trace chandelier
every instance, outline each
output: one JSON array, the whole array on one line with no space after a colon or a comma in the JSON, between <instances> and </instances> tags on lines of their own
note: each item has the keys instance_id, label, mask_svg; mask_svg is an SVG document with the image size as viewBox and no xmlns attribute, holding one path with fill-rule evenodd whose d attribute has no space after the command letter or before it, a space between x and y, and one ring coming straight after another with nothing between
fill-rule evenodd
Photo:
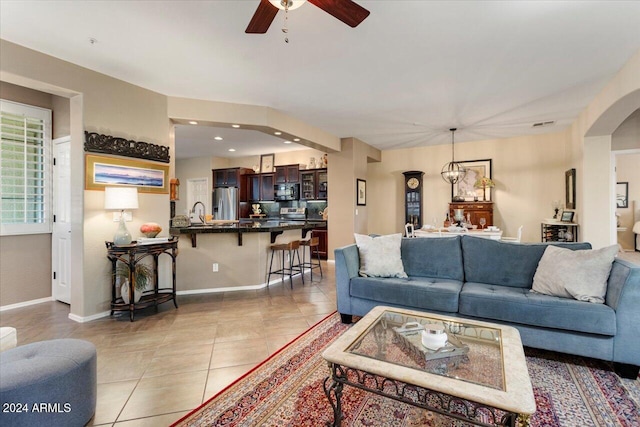
<instances>
[{"instance_id":1,"label":"chandelier","mask_svg":"<svg viewBox=\"0 0 640 427\"><path fill-rule=\"evenodd\" d=\"M441 175L443 179L451 184L454 184L462 180L466 176L467 171L461 163L455 162L454 151L454 134L457 128L448 129L452 132L452 141L451 145L452 149L452 161L444 165L441 172Z\"/></svg>"}]
</instances>

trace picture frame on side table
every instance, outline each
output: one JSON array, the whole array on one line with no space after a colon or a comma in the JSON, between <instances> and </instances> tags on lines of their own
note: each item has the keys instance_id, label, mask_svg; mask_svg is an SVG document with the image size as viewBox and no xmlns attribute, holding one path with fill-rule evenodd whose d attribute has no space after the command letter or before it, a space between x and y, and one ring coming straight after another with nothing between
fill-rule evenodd
<instances>
[{"instance_id":1,"label":"picture frame on side table","mask_svg":"<svg viewBox=\"0 0 640 427\"><path fill-rule=\"evenodd\" d=\"M103 191L106 186L122 186L137 187L140 193L169 194L169 181L168 176L169 168L169 164L160 164L142 160L136 160L113 157L99 156L91 154L85 154L85 189Z\"/></svg>"},{"instance_id":2,"label":"picture frame on side table","mask_svg":"<svg viewBox=\"0 0 640 427\"><path fill-rule=\"evenodd\" d=\"M465 177L457 183L451 185L451 191L452 201L475 201L483 199L484 193L482 188L476 188L475 184L479 178L486 177L493 179L492 174L492 159L480 159L482 160L463 161L459 162L467 171ZM490 202L492 199L492 190L488 186L486 193L486 197L485 201Z\"/></svg>"},{"instance_id":3,"label":"picture frame on side table","mask_svg":"<svg viewBox=\"0 0 640 427\"><path fill-rule=\"evenodd\" d=\"M275 155L273 153L271 154L267 154L261 155L260 160L260 173L270 173L274 172L274 159Z\"/></svg>"},{"instance_id":4,"label":"picture frame on side table","mask_svg":"<svg viewBox=\"0 0 640 427\"><path fill-rule=\"evenodd\" d=\"M356 193L357 205L360 206L366 206L366 181L361 179L357 179Z\"/></svg>"},{"instance_id":5,"label":"picture frame on side table","mask_svg":"<svg viewBox=\"0 0 640 427\"><path fill-rule=\"evenodd\" d=\"M616 187L616 208L629 208L628 199L628 182L617 182Z\"/></svg>"},{"instance_id":6,"label":"picture frame on side table","mask_svg":"<svg viewBox=\"0 0 640 427\"><path fill-rule=\"evenodd\" d=\"M576 211L570 210L564 210L561 215L561 222L567 222L572 223L574 218L575 212Z\"/></svg>"}]
</instances>

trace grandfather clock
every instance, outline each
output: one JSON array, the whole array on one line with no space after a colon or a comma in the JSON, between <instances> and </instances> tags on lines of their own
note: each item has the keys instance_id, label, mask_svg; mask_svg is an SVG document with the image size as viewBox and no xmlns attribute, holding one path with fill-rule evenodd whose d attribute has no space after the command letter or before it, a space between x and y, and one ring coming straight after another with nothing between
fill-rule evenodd
<instances>
[{"instance_id":1,"label":"grandfather clock","mask_svg":"<svg viewBox=\"0 0 640 427\"><path fill-rule=\"evenodd\" d=\"M423 178L424 172L418 171L408 171L402 173L405 177L405 223L412 223L415 229L421 228L423 223L422 219L423 215L422 209L423 187Z\"/></svg>"}]
</instances>

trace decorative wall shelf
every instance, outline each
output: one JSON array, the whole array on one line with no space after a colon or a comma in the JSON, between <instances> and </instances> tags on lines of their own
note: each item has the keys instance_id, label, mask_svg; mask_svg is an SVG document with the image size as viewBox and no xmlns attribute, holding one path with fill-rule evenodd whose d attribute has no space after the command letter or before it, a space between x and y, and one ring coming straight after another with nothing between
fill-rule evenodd
<instances>
[{"instance_id":1,"label":"decorative wall shelf","mask_svg":"<svg viewBox=\"0 0 640 427\"><path fill-rule=\"evenodd\" d=\"M84 150L87 152L101 153L131 157L168 163L170 162L169 147L143 142L128 140L122 138L85 131L85 141Z\"/></svg>"}]
</instances>

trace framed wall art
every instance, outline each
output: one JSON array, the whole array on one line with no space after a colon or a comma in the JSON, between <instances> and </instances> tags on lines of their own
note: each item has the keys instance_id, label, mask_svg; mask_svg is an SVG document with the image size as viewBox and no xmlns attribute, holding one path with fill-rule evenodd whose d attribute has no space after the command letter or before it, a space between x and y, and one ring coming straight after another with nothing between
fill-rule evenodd
<instances>
[{"instance_id":1,"label":"framed wall art","mask_svg":"<svg viewBox=\"0 0 640 427\"><path fill-rule=\"evenodd\" d=\"M260 172L263 173L269 173L274 172L274 159L275 155L273 154L263 154L265 155L261 155L260 162Z\"/></svg>"},{"instance_id":2,"label":"framed wall art","mask_svg":"<svg viewBox=\"0 0 640 427\"><path fill-rule=\"evenodd\" d=\"M487 187L485 192L482 188L476 188L475 185L478 179L485 177L492 179L492 159L480 159L482 160L462 161L460 162L467 170L465 177L457 183L452 185L452 201L470 201L479 200L492 201L492 192L490 187Z\"/></svg>"},{"instance_id":3,"label":"framed wall art","mask_svg":"<svg viewBox=\"0 0 640 427\"><path fill-rule=\"evenodd\" d=\"M357 205L360 206L365 206L366 204L366 181L361 179L357 179L356 193L357 199Z\"/></svg>"},{"instance_id":4,"label":"framed wall art","mask_svg":"<svg viewBox=\"0 0 640 427\"><path fill-rule=\"evenodd\" d=\"M103 191L105 186L130 186L137 187L140 193L146 193L169 194L169 181L168 177L169 165L162 165L147 161L100 156L88 154L85 157L85 189Z\"/></svg>"},{"instance_id":5,"label":"framed wall art","mask_svg":"<svg viewBox=\"0 0 640 427\"><path fill-rule=\"evenodd\" d=\"M616 187L616 208L629 208L628 199L628 182L617 182Z\"/></svg>"},{"instance_id":6,"label":"framed wall art","mask_svg":"<svg viewBox=\"0 0 640 427\"><path fill-rule=\"evenodd\" d=\"M565 205L567 209L575 209L576 205L576 169L570 169L565 172L565 183L566 203Z\"/></svg>"}]
</instances>

